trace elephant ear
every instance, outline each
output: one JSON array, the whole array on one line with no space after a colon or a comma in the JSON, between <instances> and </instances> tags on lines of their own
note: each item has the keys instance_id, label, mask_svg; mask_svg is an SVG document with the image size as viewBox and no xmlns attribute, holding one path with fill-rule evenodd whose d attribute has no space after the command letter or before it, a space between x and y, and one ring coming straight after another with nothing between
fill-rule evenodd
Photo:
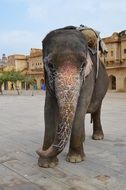
<instances>
[{"instance_id":1,"label":"elephant ear","mask_svg":"<svg viewBox=\"0 0 126 190\"><path fill-rule=\"evenodd\" d=\"M89 51L87 54L87 64L86 64L84 72L85 72L85 77L87 77L90 73L92 71L93 63L89 54Z\"/></svg>"}]
</instances>

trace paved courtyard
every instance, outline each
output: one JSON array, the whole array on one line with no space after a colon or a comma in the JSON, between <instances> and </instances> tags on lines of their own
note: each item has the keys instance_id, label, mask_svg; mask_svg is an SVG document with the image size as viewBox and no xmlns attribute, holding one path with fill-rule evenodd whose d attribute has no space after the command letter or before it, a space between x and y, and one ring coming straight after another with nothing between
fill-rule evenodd
<instances>
[{"instance_id":1,"label":"paved courtyard","mask_svg":"<svg viewBox=\"0 0 126 190\"><path fill-rule=\"evenodd\" d=\"M86 121L86 137L85 146L86 160L78 164L67 163L65 160L68 149L68 145L59 157L59 164L55 168L47 169L38 167L37 162L38 157L35 152L40 146L43 140L44 128L43 110L44 104L44 92L42 92L33 96L25 94L19 96L10 94L8 95L0 96L0 190L125 190L126 188L126 93L108 93L104 99L102 113L102 121L105 137L105 139L101 141L95 141L91 139L92 130L92 126L90 123L90 116L87 114Z\"/></svg>"}]
</instances>

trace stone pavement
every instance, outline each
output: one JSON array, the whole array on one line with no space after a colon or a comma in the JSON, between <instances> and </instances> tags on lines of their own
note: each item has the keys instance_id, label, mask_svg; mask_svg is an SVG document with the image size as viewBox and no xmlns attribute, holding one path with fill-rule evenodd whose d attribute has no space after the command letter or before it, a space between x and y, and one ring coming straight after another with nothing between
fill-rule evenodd
<instances>
[{"instance_id":1,"label":"stone pavement","mask_svg":"<svg viewBox=\"0 0 126 190\"><path fill-rule=\"evenodd\" d=\"M105 135L105 139L102 141L95 141L91 139L92 129L90 122L90 116L87 114L86 121L86 138L85 145L86 161L76 164L69 163L65 161L67 150L68 152L68 145L59 157L59 163L57 167L47 169L38 167L37 162L38 157L35 152L40 146L43 140L44 128L43 112L44 102L44 93L35 94L35 96L21 94L21 96L13 95L8 95L0 96L0 190L125 190L126 188L126 93L108 93L105 98L103 105L102 116L102 122Z\"/></svg>"}]
</instances>

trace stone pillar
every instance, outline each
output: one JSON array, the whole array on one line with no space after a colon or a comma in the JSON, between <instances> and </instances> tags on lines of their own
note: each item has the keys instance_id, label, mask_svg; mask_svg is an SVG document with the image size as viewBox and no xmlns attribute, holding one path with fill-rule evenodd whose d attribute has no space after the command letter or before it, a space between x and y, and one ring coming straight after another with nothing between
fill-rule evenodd
<instances>
[{"instance_id":1,"label":"stone pillar","mask_svg":"<svg viewBox=\"0 0 126 190\"><path fill-rule=\"evenodd\" d=\"M8 90L12 90L11 89L12 82L8 81Z\"/></svg>"},{"instance_id":2,"label":"stone pillar","mask_svg":"<svg viewBox=\"0 0 126 190\"><path fill-rule=\"evenodd\" d=\"M126 76L124 79L124 91L126 91Z\"/></svg>"},{"instance_id":3,"label":"stone pillar","mask_svg":"<svg viewBox=\"0 0 126 190\"><path fill-rule=\"evenodd\" d=\"M21 89L21 81L17 81L17 86L20 91Z\"/></svg>"},{"instance_id":4,"label":"stone pillar","mask_svg":"<svg viewBox=\"0 0 126 190\"><path fill-rule=\"evenodd\" d=\"M41 87L41 79L38 79L38 88L40 91Z\"/></svg>"},{"instance_id":5,"label":"stone pillar","mask_svg":"<svg viewBox=\"0 0 126 190\"><path fill-rule=\"evenodd\" d=\"M121 92L125 91L124 86L124 76L117 76L116 79L116 90L117 92Z\"/></svg>"}]
</instances>

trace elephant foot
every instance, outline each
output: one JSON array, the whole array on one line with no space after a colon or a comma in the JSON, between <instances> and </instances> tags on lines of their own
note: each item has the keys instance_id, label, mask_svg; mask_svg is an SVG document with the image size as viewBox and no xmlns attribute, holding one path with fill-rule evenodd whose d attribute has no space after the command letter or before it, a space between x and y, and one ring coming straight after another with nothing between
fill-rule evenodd
<instances>
[{"instance_id":1,"label":"elephant foot","mask_svg":"<svg viewBox=\"0 0 126 190\"><path fill-rule=\"evenodd\" d=\"M38 165L41 167L46 168L54 168L58 163L58 158L57 157L53 157L49 158L39 157L38 161Z\"/></svg>"},{"instance_id":2,"label":"elephant foot","mask_svg":"<svg viewBox=\"0 0 126 190\"><path fill-rule=\"evenodd\" d=\"M93 133L92 138L94 140L103 140L104 139L104 135L102 131L99 132L98 130L97 132Z\"/></svg>"},{"instance_id":3,"label":"elephant foot","mask_svg":"<svg viewBox=\"0 0 126 190\"><path fill-rule=\"evenodd\" d=\"M66 161L73 163L77 163L81 162L85 160L85 156L84 152L80 151L82 152L78 153L80 152L70 151L69 152L67 155Z\"/></svg>"}]
</instances>

